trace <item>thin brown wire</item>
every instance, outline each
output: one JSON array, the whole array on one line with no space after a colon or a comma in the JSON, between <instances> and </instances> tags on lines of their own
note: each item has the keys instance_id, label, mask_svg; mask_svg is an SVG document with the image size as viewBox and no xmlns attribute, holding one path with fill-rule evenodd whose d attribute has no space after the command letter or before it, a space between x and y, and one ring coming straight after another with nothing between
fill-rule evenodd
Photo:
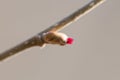
<instances>
[{"instance_id":1,"label":"thin brown wire","mask_svg":"<svg viewBox=\"0 0 120 80\"><path fill-rule=\"evenodd\" d=\"M64 28L65 28L65 26L73 22L74 21L75 21L85 14L86 13L90 11L91 10L104 1L105 0L93 0L86 5L76 11L72 14L65 18L59 22L55 24L52 26L51 26L47 29L43 31L29 39L23 42L12 48L9 48L11 49L4 51L6 52L0 53L0 61L1 61L19 52L25 49L35 46L41 46L42 47L45 43L42 39L41 37L43 34L44 33L51 31L53 32L58 31Z\"/></svg>"}]
</instances>

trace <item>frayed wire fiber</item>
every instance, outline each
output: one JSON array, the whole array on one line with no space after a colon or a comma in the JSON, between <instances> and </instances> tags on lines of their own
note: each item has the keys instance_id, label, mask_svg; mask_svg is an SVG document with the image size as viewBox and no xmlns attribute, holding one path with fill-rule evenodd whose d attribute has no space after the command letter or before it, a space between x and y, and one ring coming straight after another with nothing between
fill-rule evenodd
<instances>
[{"instance_id":1,"label":"frayed wire fiber","mask_svg":"<svg viewBox=\"0 0 120 80\"><path fill-rule=\"evenodd\" d=\"M59 22L51 26L45 30L36 35L25 41L19 44L14 47L9 49L10 50L6 50L5 52L0 53L0 61L2 61L7 58L21 51L34 46L38 46L42 47L46 45L47 44L54 44L63 45L61 46L68 44L72 44L73 40L73 39L67 36L66 34L62 33L62 36L60 32L57 32L64 28L71 23L77 20L82 16L89 12L93 9L95 8L103 2L106 0L93 0L91 1L87 4L70 15Z\"/></svg>"}]
</instances>

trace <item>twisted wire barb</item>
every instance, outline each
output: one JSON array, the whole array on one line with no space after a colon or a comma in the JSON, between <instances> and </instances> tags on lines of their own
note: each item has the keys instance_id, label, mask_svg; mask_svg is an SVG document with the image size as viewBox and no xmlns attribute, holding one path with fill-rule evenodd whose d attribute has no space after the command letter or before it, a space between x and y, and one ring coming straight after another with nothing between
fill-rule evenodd
<instances>
[{"instance_id":1,"label":"twisted wire barb","mask_svg":"<svg viewBox=\"0 0 120 80\"><path fill-rule=\"evenodd\" d=\"M105 0L93 0L81 8L76 11L72 14L65 18L59 22L51 26L45 30L36 35L29 39L25 41L10 49L2 53L0 53L0 61L1 61L19 52L25 49L35 46L41 46L42 47L45 43L42 39L42 37L40 36L44 35L42 34L50 31L53 32L55 32L60 30L64 28L65 28L65 26L73 22L74 21L75 21L80 18L80 17L84 15L90 11L104 1Z\"/></svg>"}]
</instances>

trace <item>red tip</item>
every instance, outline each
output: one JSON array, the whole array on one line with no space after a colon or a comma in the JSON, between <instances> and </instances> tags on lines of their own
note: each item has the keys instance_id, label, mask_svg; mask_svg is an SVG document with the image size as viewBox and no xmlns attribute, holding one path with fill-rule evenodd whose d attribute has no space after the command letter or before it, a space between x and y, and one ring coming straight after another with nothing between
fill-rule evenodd
<instances>
[{"instance_id":1,"label":"red tip","mask_svg":"<svg viewBox=\"0 0 120 80\"><path fill-rule=\"evenodd\" d=\"M74 40L72 39L74 38L68 38L67 40L67 44L72 44Z\"/></svg>"}]
</instances>

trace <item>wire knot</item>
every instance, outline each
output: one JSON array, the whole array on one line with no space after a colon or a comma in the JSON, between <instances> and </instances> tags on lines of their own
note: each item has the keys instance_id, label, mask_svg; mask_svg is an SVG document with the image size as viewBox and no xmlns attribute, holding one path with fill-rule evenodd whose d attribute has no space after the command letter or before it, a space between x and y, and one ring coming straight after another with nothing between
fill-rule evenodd
<instances>
[{"instance_id":1,"label":"wire knot","mask_svg":"<svg viewBox=\"0 0 120 80\"><path fill-rule=\"evenodd\" d=\"M66 34L58 32L46 32L48 33L43 33L42 38L43 41L48 44L57 44L61 45L72 44L73 40L72 38L68 38L68 36Z\"/></svg>"}]
</instances>

